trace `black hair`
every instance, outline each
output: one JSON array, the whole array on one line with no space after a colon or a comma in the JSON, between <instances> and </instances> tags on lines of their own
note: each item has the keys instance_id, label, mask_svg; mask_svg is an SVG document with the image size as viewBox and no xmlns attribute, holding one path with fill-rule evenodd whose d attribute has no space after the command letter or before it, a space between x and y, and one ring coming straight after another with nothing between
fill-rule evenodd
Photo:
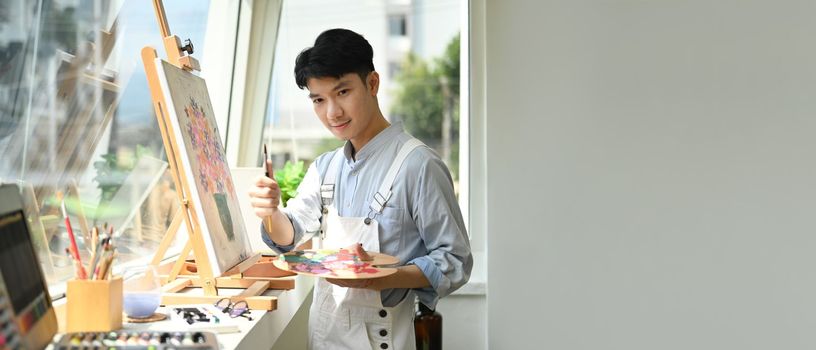
<instances>
[{"instance_id":1,"label":"black hair","mask_svg":"<svg viewBox=\"0 0 816 350\"><path fill-rule=\"evenodd\" d=\"M369 73L375 70L373 63L373 49L367 40L359 34L350 30L337 28L324 31L317 37L313 46L302 51L296 58L294 72L297 86L301 89L307 86L308 79L329 77L338 78L349 73L357 73L364 83Z\"/></svg>"}]
</instances>

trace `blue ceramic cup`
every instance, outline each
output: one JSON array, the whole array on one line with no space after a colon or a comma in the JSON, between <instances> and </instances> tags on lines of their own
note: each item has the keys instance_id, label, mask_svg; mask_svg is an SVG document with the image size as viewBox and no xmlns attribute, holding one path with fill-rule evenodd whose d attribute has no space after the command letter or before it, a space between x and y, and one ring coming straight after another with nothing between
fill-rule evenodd
<instances>
[{"instance_id":1,"label":"blue ceramic cup","mask_svg":"<svg viewBox=\"0 0 816 350\"><path fill-rule=\"evenodd\" d=\"M161 301L160 283L155 268L150 265L127 269L124 274L123 289L123 307L125 314L132 318L144 318L152 316L155 311L159 306Z\"/></svg>"}]
</instances>

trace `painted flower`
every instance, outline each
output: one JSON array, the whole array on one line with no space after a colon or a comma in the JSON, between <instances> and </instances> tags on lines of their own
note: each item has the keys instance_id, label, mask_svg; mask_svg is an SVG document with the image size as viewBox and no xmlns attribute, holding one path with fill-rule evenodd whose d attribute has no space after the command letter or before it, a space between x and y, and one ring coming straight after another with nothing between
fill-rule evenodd
<instances>
[{"instance_id":1,"label":"painted flower","mask_svg":"<svg viewBox=\"0 0 816 350\"><path fill-rule=\"evenodd\" d=\"M225 159L223 146L220 140L217 127L210 123L202 108L195 99L191 98L184 111L186 115L185 126L192 147L193 157L198 162L198 182L205 191L212 193L233 193L232 181L228 181L229 177L228 168Z\"/></svg>"}]
</instances>

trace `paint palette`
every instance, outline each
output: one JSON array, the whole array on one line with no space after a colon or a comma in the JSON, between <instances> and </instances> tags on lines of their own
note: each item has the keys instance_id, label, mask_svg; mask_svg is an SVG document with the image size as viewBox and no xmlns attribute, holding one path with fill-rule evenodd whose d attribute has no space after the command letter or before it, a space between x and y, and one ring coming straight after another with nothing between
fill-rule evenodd
<instances>
[{"instance_id":1,"label":"paint palette","mask_svg":"<svg viewBox=\"0 0 816 350\"><path fill-rule=\"evenodd\" d=\"M367 252L373 259L368 261L361 261L357 255L346 249L321 249L315 250L292 251L281 255L272 263L278 268L286 271L290 271L299 274L338 279L367 279L387 276L396 272L396 268L378 267L385 265L393 265L399 262L397 258L392 256L374 252Z\"/></svg>"}]
</instances>

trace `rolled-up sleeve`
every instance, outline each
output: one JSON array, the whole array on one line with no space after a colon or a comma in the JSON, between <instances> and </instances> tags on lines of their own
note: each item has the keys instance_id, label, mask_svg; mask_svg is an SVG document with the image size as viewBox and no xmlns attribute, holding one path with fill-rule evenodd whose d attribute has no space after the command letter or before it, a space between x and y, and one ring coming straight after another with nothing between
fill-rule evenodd
<instances>
[{"instance_id":1,"label":"rolled-up sleeve","mask_svg":"<svg viewBox=\"0 0 816 350\"><path fill-rule=\"evenodd\" d=\"M408 263L419 267L432 286L414 290L422 303L434 309L439 298L447 296L468 282L473 264L473 259L463 217L454 191L450 174L442 161L434 157L420 169L417 194L412 203L414 219L428 254L412 259Z\"/></svg>"},{"instance_id":2,"label":"rolled-up sleeve","mask_svg":"<svg viewBox=\"0 0 816 350\"><path fill-rule=\"evenodd\" d=\"M278 244L271 240L262 223L261 230L262 240L271 248L280 253L287 252L312 238L320 230L321 210L321 205L319 175L314 161L309 167L297 190L297 195L289 200L286 207L281 209L284 214L289 218L294 230L294 237L293 244L284 246Z\"/></svg>"}]
</instances>

